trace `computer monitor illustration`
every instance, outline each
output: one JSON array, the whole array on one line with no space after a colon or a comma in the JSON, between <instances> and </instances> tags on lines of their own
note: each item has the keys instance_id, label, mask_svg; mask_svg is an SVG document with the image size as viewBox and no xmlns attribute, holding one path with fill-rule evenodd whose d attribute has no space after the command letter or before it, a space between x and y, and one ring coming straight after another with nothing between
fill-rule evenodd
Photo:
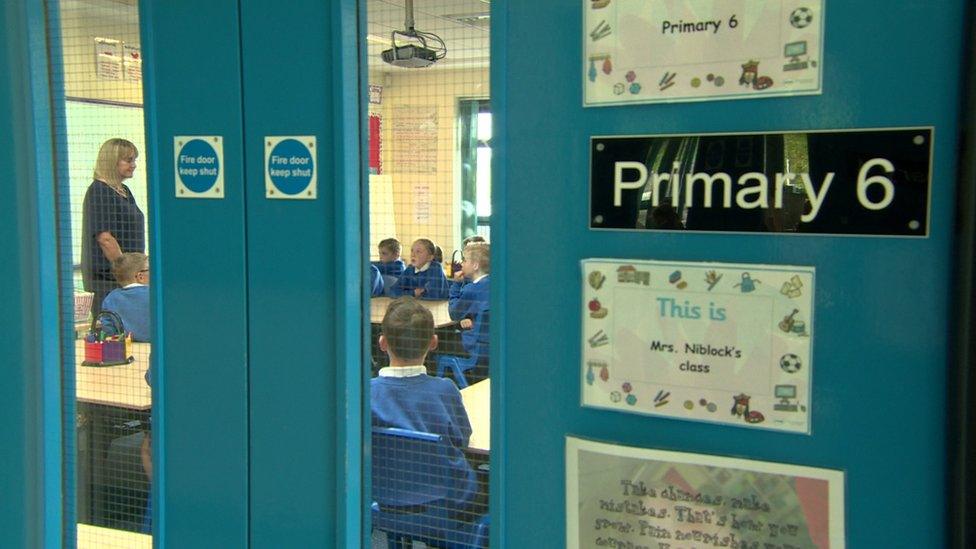
<instances>
[{"instance_id":1,"label":"computer monitor illustration","mask_svg":"<svg viewBox=\"0 0 976 549\"><path fill-rule=\"evenodd\" d=\"M795 399L797 391L795 385L776 385L774 392L776 398L784 399L782 400L787 401L790 399Z\"/></svg>"},{"instance_id":2,"label":"computer monitor illustration","mask_svg":"<svg viewBox=\"0 0 976 549\"><path fill-rule=\"evenodd\" d=\"M799 57L807 54L807 41L798 41L796 42L786 43L784 47L784 56L790 58L793 63L799 62Z\"/></svg>"}]
</instances>

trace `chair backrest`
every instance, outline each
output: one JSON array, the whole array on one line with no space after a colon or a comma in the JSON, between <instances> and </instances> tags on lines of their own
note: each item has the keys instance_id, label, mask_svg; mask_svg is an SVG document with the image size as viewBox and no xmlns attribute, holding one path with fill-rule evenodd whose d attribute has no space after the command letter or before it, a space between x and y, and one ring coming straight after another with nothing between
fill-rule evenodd
<instances>
[{"instance_id":1,"label":"chair backrest","mask_svg":"<svg viewBox=\"0 0 976 549\"><path fill-rule=\"evenodd\" d=\"M382 505L397 507L420 505L449 497L453 483L450 442L442 435L389 427L372 427L372 499Z\"/></svg>"},{"instance_id":2,"label":"chair backrest","mask_svg":"<svg viewBox=\"0 0 976 549\"><path fill-rule=\"evenodd\" d=\"M489 342L490 326L490 311L486 306L479 314L478 325L475 327L480 331L477 335L477 340L479 344L476 350L473 354L471 364L487 363L487 347Z\"/></svg>"}]
</instances>

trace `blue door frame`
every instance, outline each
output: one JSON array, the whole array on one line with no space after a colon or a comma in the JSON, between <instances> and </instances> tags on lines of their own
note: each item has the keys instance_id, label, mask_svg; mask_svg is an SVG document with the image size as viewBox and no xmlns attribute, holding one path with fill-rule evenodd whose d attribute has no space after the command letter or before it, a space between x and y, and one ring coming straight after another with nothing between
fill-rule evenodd
<instances>
[{"instance_id":1,"label":"blue door frame","mask_svg":"<svg viewBox=\"0 0 976 549\"><path fill-rule=\"evenodd\" d=\"M847 538L851 546L971 544L972 453L971 402L975 345L972 338L974 169L972 140L962 142L964 154L957 159L959 129L976 136L976 117L962 106L966 3L955 1L937 11L915 2L879 15L862 3L830 3L826 40L824 96L756 101L582 109L578 80L580 5L571 1L507 2L493 1L493 49L495 276L493 347L502 366L493 372L493 541L497 547L545 545L564 538L563 436L569 433L622 443L838 468L847 471ZM149 145L153 151L151 211L157 334L156 397L157 467L165 489L157 498L157 542L161 546L267 546L286 539L322 545L359 546L361 512L362 338L360 175L362 61L354 55L359 20L353 0L324 7L305 2L283 15L271 2L174 2L142 8ZM815 264L820 295L832 295L831 303L818 303L814 432L808 437L660 420L579 408L577 367L578 307L578 259L595 256ZM936 126L932 237L924 241L725 235L596 234L586 230L586 145L590 135L925 125ZM0 235L15 253L0 265L0 298L7 306L0 325L20 343L0 347L0 438L11 451L0 452L0 541L3 547L58 547L61 542L61 459L53 178L43 12L35 1L9 0L0 11L0 172L10 175L9 200L0 201ZM907 295L913 285L889 274L893 262L938 283L917 327L895 319L890 334L853 333L876 347L890 379L866 397L853 390L867 379L842 371L858 357L844 347L840 323L873 325L877 313L835 304L854 295L880 307L886 294ZM320 161L319 200L293 208L263 203L259 143L270 132L313 134L332 148ZM181 202L172 196L172 135L197 133L224 135L228 198L212 202ZM255 45L276 35L267 20L288 19L327 53L306 62L305 90L263 89L261 72L284 46L246 58ZM958 86L909 86L874 63L858 25L870 20L889 57L910 65L916 82L956 82ZM301 342L275 362L274 323L312 319L297 335L328 331L322 340ZM308 251L321 260L299 277L275 279L273 257L295 258ZM842 273L853 269L884 280L884 290L844 288ZM958 329L956 350L932 344L894 349L909 332L939 342ZM924 16L940 40L904 41ZM912 386L911 409L883 400L896 394L894 385ZM925 507L898 502L907 493L935 494ZM866 415L877 422L871 439L850 416ZM887 306L887 316L918 315L906 302ZM904 432L918 433L924 444L896 445ZM270 252L268 242L279 229L286 243ZM546 110L537 108L538 90L549 90ZM539 272L554 272L543 286L535 285ZM554 182L552 186L524 185L523 181ZM540 31L539 21L562 21ZM864 255L882 264L864 267ZM527 323L541 314L551 321Z\"/></svg>"},{"instance_id":2,"label":"blue door frame","mask_svg":"<svg viewBox=\"0 0 976 549\"><path fill-rule=\"evenodd\" d=\"M10 0L0 10L0 106L0 169L6 176L4 186L7 198L0 207L0 236L7 244L5 258L0 264L0 300L5 306L0 325L11 341L0 349L0 415L4 418L0 432L6 451L0 453L0 545L14 547L59 547L62 539L61 393L54 182L50 145L52 137L44 7L38 2Z\"/></svg>"}]
</instances>

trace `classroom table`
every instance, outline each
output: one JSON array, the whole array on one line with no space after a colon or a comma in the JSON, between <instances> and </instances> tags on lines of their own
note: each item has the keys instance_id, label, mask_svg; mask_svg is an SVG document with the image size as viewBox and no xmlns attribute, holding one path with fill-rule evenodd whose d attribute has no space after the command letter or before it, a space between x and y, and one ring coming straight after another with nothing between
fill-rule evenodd
<instances>
[{"instance_id":1,"label":"classroom table","mask_svg":"<svg viewBox=\"0 0 976 549\"><path fill-rule=\"evenodd\" d=\"M147 429L152 402L151 389L145 379L151 348L150 343L132 343L131 353L134 359L132 363L115 366L84 366L84 340L76 340L75 354L76 391L77 409L90 419L84 427L79 427L78 518L80 522L92 522L105 526L133 528L141 522L141 506L118 504L110 492L134 487L139 492L148 492L148 484L142 487L141 466L137 449L114 456L124 455L130 464L124 465L109 459L109 449L114 440L143 432Z\"/></svg>"},{"instance_id":2,"label":"classroom table","mask_svg":"<svg viewBox=\"0 0 976 549\"><path fill-rule=\"evenodd\" d=\"M152 548L152 537L149 535L83 524L77 524L77 549L115 549L131 549Z\"/></svg>"},{"instance_id":3,"label":"classroom table","mask_svg":"<svg viewBox=\"0 0 976 549\"><path fill-rule=\"evenodd\" d=\"M490 379L486 379L460 390L462 398L473 431L469 443L468 449L486 452L490 452Z\"/></svg>"},{"instance_id":4,"label":"classroom table","mask_svg":"<svg viewBox=\"0 0 976 549\"><path fill-rule=\"evenodd\" d=\"M81 365L84 359L84 340L76 340L76 397L79 402L116 407L131 410L145 411L151 409L151 390L145 379L145 374L149 366L150 343L132 343L132 354L135 359L133 363L116 366L98 367Z\"/></svg>"},{"instance_id":5,"label":"classroom table","mask_svg":"<svg viewBox=\"0 0 976 549\"><path fill-rule=\"evenodd\" d=\"M455 322L450 319L447 300L416 300L432 312L434 319L435 328L447 327ZM387 309L393 298L385 297L373 297L370 301L371 324L381 324Z\"/></svg>"}]
</instances>

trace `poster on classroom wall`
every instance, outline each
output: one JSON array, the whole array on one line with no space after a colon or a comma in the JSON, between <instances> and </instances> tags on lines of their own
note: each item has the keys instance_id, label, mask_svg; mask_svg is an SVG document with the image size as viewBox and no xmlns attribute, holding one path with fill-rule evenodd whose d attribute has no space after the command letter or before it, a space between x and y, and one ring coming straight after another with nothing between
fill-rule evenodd
<instances>
[{"instance_id":1,"label":"poster on classroom wall","mask_svg":"<svg viewBox=\"0 0 976 549\"><path fill-rule=\"evenodd\" d=\"M141 49L139 45L123 44L124 58L124 75L125 79L134 82L141 82L142 78L142 64Z\"/></svg>"},{"instance_id":2,"label":"poster on classroom wall","mask_svg":"<svg viewBox=\"0 0 976 549\"><path fill-rule=\"evenodd\" d=\"M834 470L688 453L672 452L615 445L566 437L566 503L567 547L571 549L595 547L674 549L692 547L722 547L778 549L802 548L841 549L845 548L844 495L844 472Z\"/></svg>"},{"instance_id":3,"label":"poster on classroom wall","mask_svg":"<svg viewBox=\"0 0 976 549\"><path fill-rule=\"evenodd\" d=\"M619 104L737 99L822 93L823 0L583 0L583 60L584 106L602 106Z\"/></svg>"},{"instance_id":4,"label":"poster on classroom wall","mask_svg":"<svg viewBox=\"0 0 976 549\"><path fill-rule=\"evenodd\" d=\"M380 175L383 173L382 164L382 121L380 115L370 113L368 123L368 142L369 146L368 151L369 171L370 175Z\"/></svg>"},{"instance_id":5,"label":"poster on classroom wall","mask_svg":"<svg viewBox=\"0 0 976 549\"><path fill-rule=\"evenodd\" d=\"M394 109L392 120L392 147L393 165L397 173L433 174L437 172L438 120L438 110L436 106L396 105Z\"/></svg>"},{"instance_id":6,"label":"poster on classroom wall","mask_svg":"<svg viewBox=\"0 0 976 549\"><path fill-rule=\"evenodd\" d=\"M113 39L96 37L94 40L95 54L95 69L97 80L118 80L122 79L123 73L123 45L121 41Z\"/></svg>"},{"instance_id":7,"label":"poster on classroom wall","mask_svg":"<svg viewBox=\"0 0 976 549\"><path fill-rule=\"evenodd\" d=\"M582 260L582 338L581 405L632 413L809 434L811 404L814 268L797 266L604 259Z\"/></svg>"}]
</instances>

